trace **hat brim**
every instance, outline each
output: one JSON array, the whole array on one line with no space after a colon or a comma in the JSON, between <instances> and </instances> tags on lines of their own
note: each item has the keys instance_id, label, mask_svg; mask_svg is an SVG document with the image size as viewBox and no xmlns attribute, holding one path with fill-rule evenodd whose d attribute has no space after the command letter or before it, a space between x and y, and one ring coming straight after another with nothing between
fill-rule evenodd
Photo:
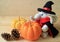
<instances>
[{"instance_id":1,"label":"hat brim","mask_svg":"<svg viewBox=\"0 0 60 42\"><path fill-rule=\"evenodd\" d=\"M41 8L36 9L39 11L41 11L51 14L56 15L55 12L51 11L48 11Z\"/></svg>"}]
</instances>

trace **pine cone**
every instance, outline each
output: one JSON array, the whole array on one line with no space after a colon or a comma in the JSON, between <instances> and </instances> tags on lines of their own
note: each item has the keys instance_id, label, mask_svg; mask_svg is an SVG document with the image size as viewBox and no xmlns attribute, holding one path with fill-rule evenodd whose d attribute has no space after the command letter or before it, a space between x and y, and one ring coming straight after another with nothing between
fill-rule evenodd
<instances>
[{"instance_id":1,"label":"pine cone","mask_svg":"<svg viewBox=\"0 0 60 42\"><path fill-rule=\"evenodd\" d=\"M12 40L11 35L7 33L2 33L1 35L4 39L8 41L11 40Z\"/></svg>"},{"instance_id":2,"label":"pine cone","mask_svg":"<svg viewBox=\"0 0 60 42\"><path fill-rule=\"evenodd\" d=\"M11 34L13 38L13 39L18 40L20 38L20 34L18 30L17 29L13 29L11 32Z\"/></svg>"}]
</instances>

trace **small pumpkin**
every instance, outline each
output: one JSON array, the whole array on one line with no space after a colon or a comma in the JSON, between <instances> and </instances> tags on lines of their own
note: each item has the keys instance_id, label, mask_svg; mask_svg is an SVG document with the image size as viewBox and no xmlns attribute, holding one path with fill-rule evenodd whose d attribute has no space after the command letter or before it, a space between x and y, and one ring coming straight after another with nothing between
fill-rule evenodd
<instances>
[{"instance_id":1,"label":"small pumpkin","mask_svg":"<svg viewBox=\"0 0 60 42\"><path fill-rule=\"evenodd\" d=\"M20 33L23 38L29 40L37 40L40 36L42 32L40 25L36 22L34 21L27 21L29 22L25 22L22 26L20 30L21 32Z\"/></svg>"},{"instance_id":2,"label":"small pumpkin","mask_svg":"<svg viewBox=\"0 0 60 42\"><path fill-rule=\"evenodd\" d=\"M27 21L25 18L19 16L18 18L13 20L12 25L12 27L19 30L21 27L21 25Z\"/></svg>"}]
</instances>

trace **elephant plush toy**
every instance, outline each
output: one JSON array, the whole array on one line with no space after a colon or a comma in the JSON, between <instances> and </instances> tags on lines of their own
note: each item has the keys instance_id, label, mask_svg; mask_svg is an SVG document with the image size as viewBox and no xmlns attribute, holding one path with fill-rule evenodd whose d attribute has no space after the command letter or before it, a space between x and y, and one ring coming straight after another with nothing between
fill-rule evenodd
<instances>
[{"instance_id":1,"label":"elephant plush toy","mask_svg":"<svg viewBox=\"0 0 60 42\"><path fill-rule=\"evenodd\" d=\"M56 36L59 32L53 25L55 22L57 18L56 13L52 11L52 5L55 4L51 1L48 1L44 6L43 8L39 8L37 9L39 12L33 16L30 16L30 19L34 21L37 21L40 25L42 29L42 35L44 38L47 37L48 34L52 36L52 37L56 37Z\"/></svg>"}]
</instances>

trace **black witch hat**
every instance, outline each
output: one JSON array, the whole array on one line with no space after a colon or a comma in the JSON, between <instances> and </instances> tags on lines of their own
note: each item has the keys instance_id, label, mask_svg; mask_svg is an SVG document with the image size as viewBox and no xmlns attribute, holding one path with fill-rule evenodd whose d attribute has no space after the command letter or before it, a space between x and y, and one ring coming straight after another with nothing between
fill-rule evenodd
<instances>
[{"instance_id":1,"label":"black witch hat","mask_svg":"<svg viewBox=\"0 0 60 42\"><path fill-rule=\"evenodd\" d=\"M41 11L51 14L54 14L55 16L55 12L52 11L52 5L55 4L51 1L48 1L44 6L43 8L39 8L36 10Z\"/></svg>"}]
</instances>

